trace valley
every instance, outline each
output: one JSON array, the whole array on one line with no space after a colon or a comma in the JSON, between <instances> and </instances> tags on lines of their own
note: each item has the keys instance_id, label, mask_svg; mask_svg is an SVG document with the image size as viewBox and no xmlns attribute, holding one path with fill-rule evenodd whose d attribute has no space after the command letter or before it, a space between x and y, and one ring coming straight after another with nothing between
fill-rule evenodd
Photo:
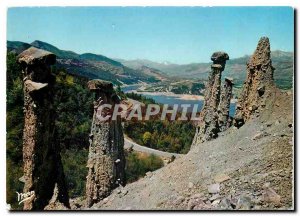
<instances>
[{"instance_id":1,"label":"valley","mask_svg":"<svg viewBox=\"0 0 300 216\"><path fill-rule=\"evenodd\" d=\"M203 95L208 74L210 70L210 63L194 63L182 65L166 62L160 63L147 60L134 60L114 59L102 55L90 53L78 54L74 52L62 50L48 43L40 41L35 41L30 44L16 41L7 41L7 50L17 54L32 46L52 52L58 56L56 67L63 68L72 74L85 77L91 79L97 78L110 81L117 85L125 87L141 84L139 91L156 92L172 92L176 94L188 94ZM276 50L271 53L274 66L276 69L274 73L274 79L279 88L286 90L292 88L293 70L293 64L294 56L292 52L287 52ZM227 66L224 71L224 76L233 78L235 84L233 92L237 98L240 89L246 77L246 64L249 58L249 54L242 57L228 60Z\"/></svg>"}]
</instances>

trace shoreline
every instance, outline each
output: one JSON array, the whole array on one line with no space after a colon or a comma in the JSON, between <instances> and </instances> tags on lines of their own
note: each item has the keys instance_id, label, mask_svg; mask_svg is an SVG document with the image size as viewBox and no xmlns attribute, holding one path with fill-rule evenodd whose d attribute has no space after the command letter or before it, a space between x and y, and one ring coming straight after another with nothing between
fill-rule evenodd
<instances>
[{"instance_id":1,"label":"shoreline","mask_svg":"<svg viewBox=\"0 0 300 216\"><path fill-rule=\"evenodd\" d=\"M132 92L138 94L144 95L161 96L174 97L178 98L182 100L204 100L204 96L200 95L181 94L176 94L172 92L150 92L142 91L130 90L132 91L128 91L125 93L130 93Z\"/></svg>"},{"instance_id":2,"label":"shoreline","mask_svg":"<svg viewBox=\"0 0 300 216\"><path fill-rule=\"evenodd\" d=\"M148 95L153 96L161 96L172 97L177 98L183 100L193 100L197 101L198 100L202 101L204 100L204 96L200 95L181 94L176 94L172 92L148 92L144 91L131 90L126 92L126 93L130 93L132 92L138 94L140 94L146 96ZM236 103L237 101L237 99L231 99L231 103Z\"/></svg>"}]
</instances>

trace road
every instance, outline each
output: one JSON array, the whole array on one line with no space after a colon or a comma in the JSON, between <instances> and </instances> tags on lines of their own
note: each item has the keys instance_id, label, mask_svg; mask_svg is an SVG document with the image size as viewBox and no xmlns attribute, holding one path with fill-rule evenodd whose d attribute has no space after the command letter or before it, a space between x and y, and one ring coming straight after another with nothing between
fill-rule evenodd
<instances>
[{"instance_id":1,"label":"road","mask_svg":"<svg viewBox=\"0 0 300 216\"><path fill-rule=\"evenodd\" d=\"M154 154L154 155L167 158L171 158L173 154L176 158L177 158L182 155L180 154L172 153L161 151L154 149L143 146L140 145L126 138L124 138L124 148L127 149L133 146L133 150L150 154Z\"/></svg>"}]
</instances>

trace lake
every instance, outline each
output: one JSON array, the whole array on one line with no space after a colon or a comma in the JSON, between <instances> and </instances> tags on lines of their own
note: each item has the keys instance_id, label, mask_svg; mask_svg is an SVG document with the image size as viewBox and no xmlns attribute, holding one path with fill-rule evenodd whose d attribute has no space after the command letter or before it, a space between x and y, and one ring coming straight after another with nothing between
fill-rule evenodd
<instances>
[{"instance_id":1,"label":"lake","mask_svg":"<svg viewBox=\"0 0 300 216\"><path fill-rule=\"evenodd\" d=\"M195 100L197 99L189 100L183 99L179 96L181 95L164 95L163 93L161 94L155 94L144 92L136 92L134 91L140 87L140 85L132 85L130 86L122 87L122 91L126 93L128 93L133 91L138 94L140 94L148 98L150 98L154 100L158 103L165 104L169 104L167 105L173 106L174 104L178 104L179 106L183 104L188 104L192 107L190 109L188 109L188 113L192 111L192 108L195 104L198 104L198 108L197 111L201 111L203 104L203 100ZM230 108L230 116L234 116L236 104L235 103L231 103Z\"/></svg>"}]
</instances>

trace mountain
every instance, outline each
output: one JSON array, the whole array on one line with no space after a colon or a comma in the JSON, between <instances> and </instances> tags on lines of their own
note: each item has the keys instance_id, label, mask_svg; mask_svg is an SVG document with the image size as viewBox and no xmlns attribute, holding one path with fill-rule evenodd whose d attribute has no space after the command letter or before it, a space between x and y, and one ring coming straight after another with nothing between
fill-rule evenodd
<instances>
[{"instance_id":1,"label":"mountain","mask_svg":"<svg viewBox=\"0 0 300 216\"><path fill-rule=\"evenodd\" d=\"M62 50L50 44L36 40L30 44L17 41L7 41L7 51L12 52L19 53L32 46L49 51L57 55L57 66L65 69L70 73L79 75L93 79L98 78L111 81L118 84L133 84L141 82L154 83L167 80L173 77L193 80L197 79L207 79L211 63L194 63L181 65L168 62L164 62L160 63L144 59L131 60L117 59L112 59L105 56L91 53L78 54L71 51ZM274 76L275 81L278 86L283 89L288 89L292 88L294 57L293 52L287 52L276 50L271 53L273 65L275 69ZM236 87L241 87L246 77L246 64L249 58L249 54L242 57L228 60L224 71L224 76L233 77Z\"/></svg>"},{"instance_id":2,"label":"mountain","mask_svg":"<svg viewBox=\"0 0 300 216\"><path fill-rule=\"evenodd\" d=\"M165 81L167 79L166 76L162 75L163 74L160 70L153 68L145 66L142 66L139 68L136 69L139 70L143 72L143 73L148 75L151 76L152 76L161 81Z\"/></svg>"},{"instance_id":3,"label":"mountain","mask_svg":"<svg viewBox=\"0 0 300 216\"><path fill-rule=\"evenodd\" d=\"M211 63L195 63L179 65L180 64L167 63L169 64L155 62L147 60L142 59L132 60L127 60L117 59L126 66L134 68L139 68L145 66L158 69L162 73L167 76L174 77L178 77L186 79L207 79L210 68ZM288 89L292 87L294 57L293 52L286 52L278 50L271 52L272 62L275 69L274 76L275 81L278 86L283 89ZM238 87L242 85L246 77L246 64L250 56L246 55L239 58L232 59L227 61L226 66L224 72L224 77L227 76L234 78L235 86Z\"/></svg>"},{"instance_id":4,"label":"mountain","mask_svg":"<svg viewBox=\"0 0 300 216\"><path fill-rule=\"evenodd\" d=\"M18 54L32 46L30 44L18 41L7 41L7 48L8 52L13 52L17 54Z\"/></svg>"},{"instance_id":5,"label":"mountain","mask_svg":"<svg viewBox=\"0 0 300 216\"><path fill-rule=\"evenodd\" d=\"M53 53L57 56L57 62L56 67L66 69L69 73L86 77L91 79L95 79L97 78L110 81L116 84L133 84L137 83L142 82L150 83L159 81L165 77L164 75L158 75L158 71L151 73L148 71L146 71L142 68L138 69L134 69L130 68L115 60L109 58L105 56L91 53L78 54L72 51L62 50L48 43L36 40L30 44L22 42L16 41L7 41L7 48L8 52L13 52L18 54L32 46L41 49L46 50Z\"/></svg>"},{"instance_id":6,"label":"mountain","mask_svg":"<svg viewBox=\"0 0 300 216\"><path fill-rule=\"evenodd\" d=\"M46 50L53 53L59 57L60 58L68 58L66 59L74 58L78 58L79 55L74 52L70 51L67 51L61 50L54 46L50 44L37 40L33 42L32 41L31 45L40 49Z\"/></svg>"},{"instance_id":7,"label":"mountain","mask_svg":"<svg viewBox=\"0 0 300 216\"><path fill-rule=\"evenodd\" d=\"M139 68L143 66L145 66L158 69L159 70L165 70L171 66L173 65L175 66L179 66L178 64L174 64L166 61L161 63L152 61L151 60L143 59L128 60L120 59L114 59L116 60L127 66L135 69Z\"/></svg>"},{"instance_id":8,"label":"mountain","mask_svg":"<svg viewBox=\"0 0 300 216\"><path fill-rule=\"evenodd\" d=\"M110 64L115 66L122 67L123 65L121 63L114 60L110 59L105 56L101 55L97 55L92 53L86 53L79 56L80 59L82 59L96 61L101 61L106 62Z\"/></svg>"}]
</instances>

